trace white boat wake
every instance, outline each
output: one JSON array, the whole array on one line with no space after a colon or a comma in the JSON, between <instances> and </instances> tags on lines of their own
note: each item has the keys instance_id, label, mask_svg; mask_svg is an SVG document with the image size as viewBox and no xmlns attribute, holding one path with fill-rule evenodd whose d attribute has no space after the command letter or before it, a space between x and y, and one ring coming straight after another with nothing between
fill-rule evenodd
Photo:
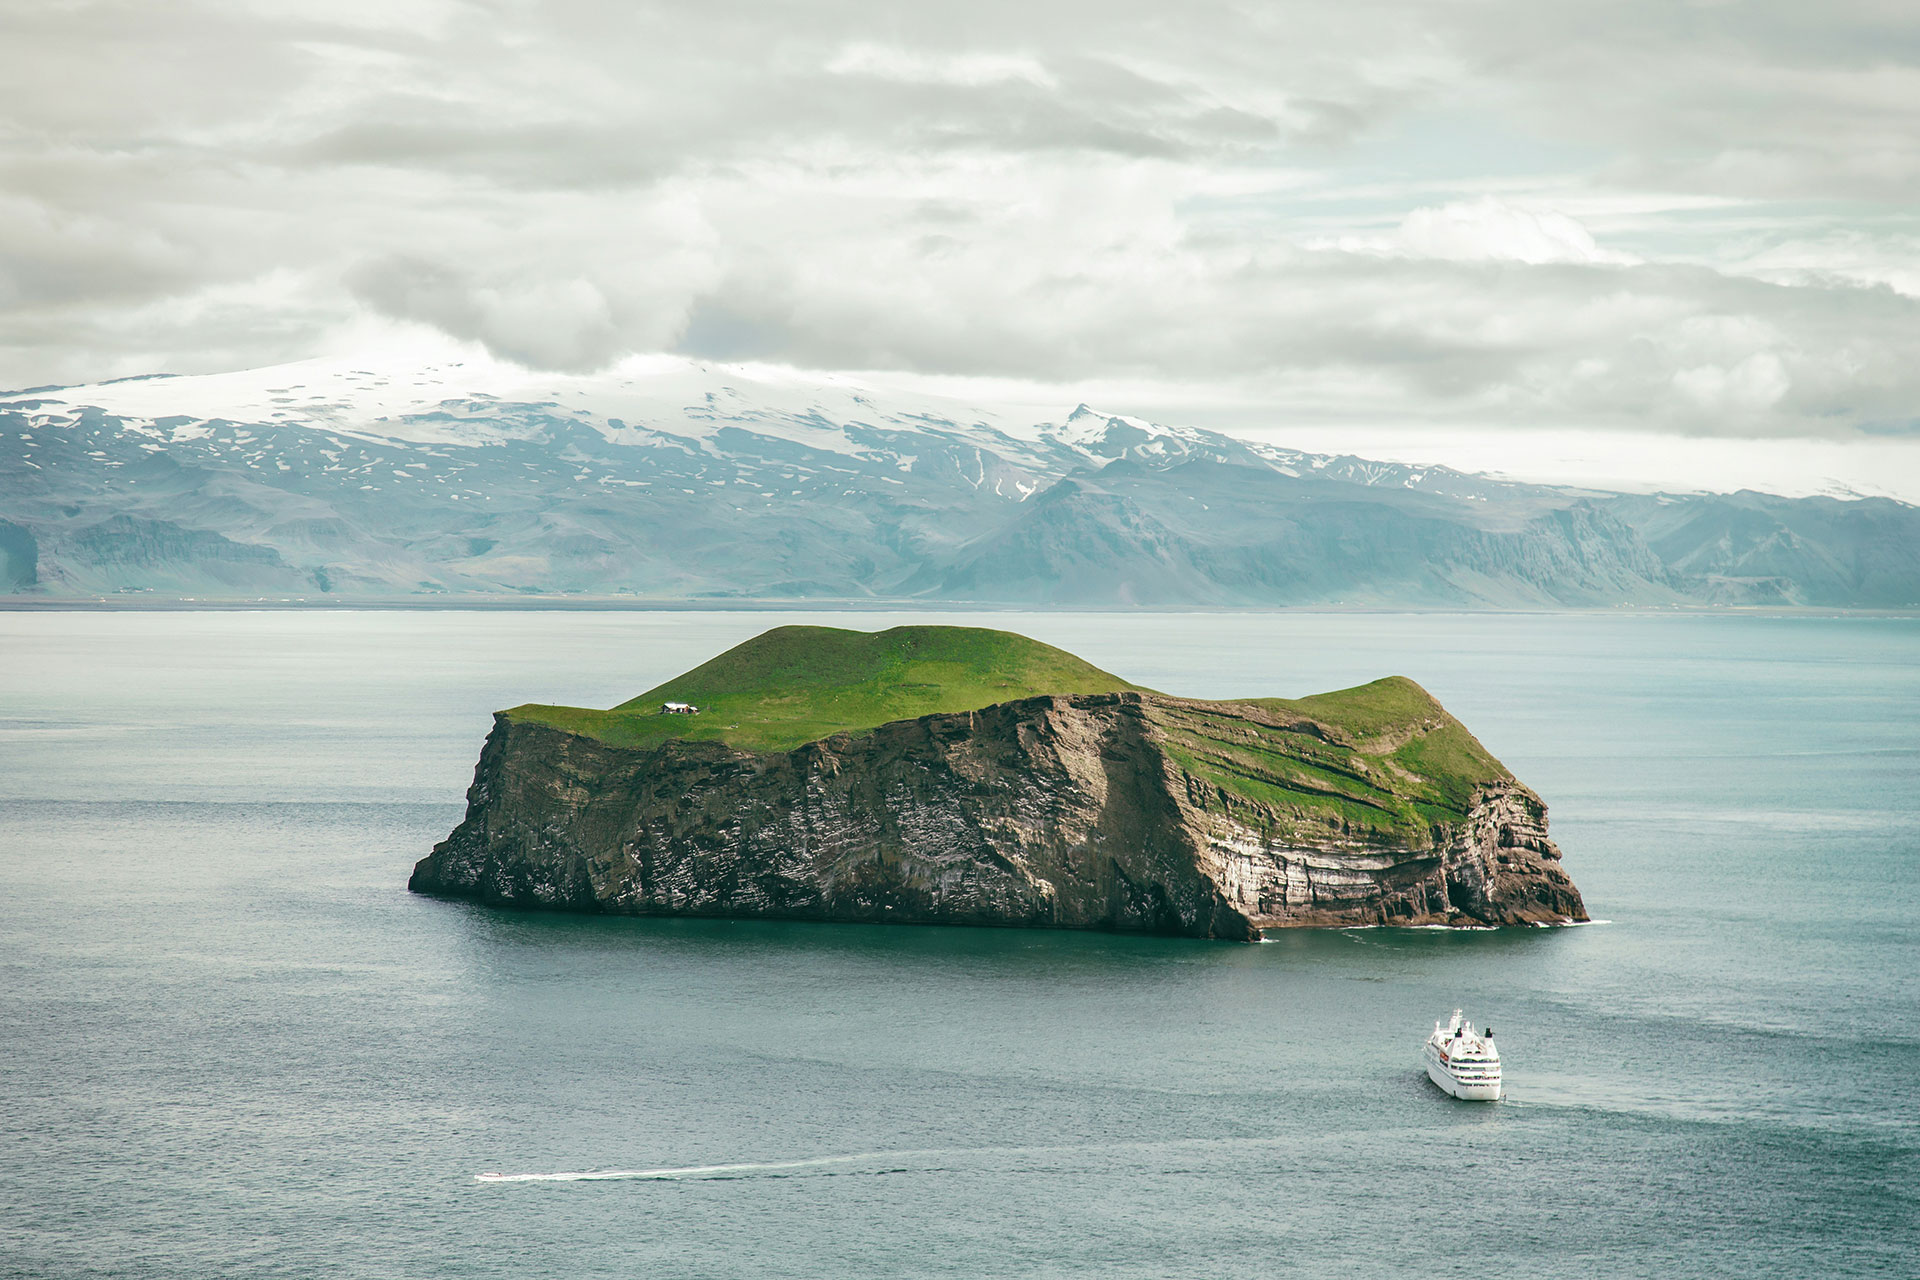
<instances>
[{"instance_id":1,"label":"white boat wake","mask_svg":"<svg viewBox=\"0 0 1920 1280\"><path fill-rule=\"evenodd\" d=\"M718 1178L828 1166L882 1158L877 1152L778 1162L765 1162L650 1169L508 1173L485 1172L474 1175L475 1182L492 1183L564 1182Z\"/></svg>"},{"instance_id":2,"label":"white boat wake","mask_svg":"<svg viewBox=\"0 0 1920 1280\"><path fill-rule=\"evenodd\" d=\"M1227 1138L1191 1138L1149 1141L935 1148L860 1152L780 1161L734 1163L672 1167L541 1172L483 1172L472 1175L475 1183L567 1183L621 1181L725 1180L754 1177L808 1176L809 1171L827 1171L825 1176L890 1174L938 1171L981 1160L1014 1157L1024 1158L1031 1172L1057 1167L1061 1158L1097 1153L1265 1149L1287 1141L1270 1135Z\"/></svg>"}]
</instances>

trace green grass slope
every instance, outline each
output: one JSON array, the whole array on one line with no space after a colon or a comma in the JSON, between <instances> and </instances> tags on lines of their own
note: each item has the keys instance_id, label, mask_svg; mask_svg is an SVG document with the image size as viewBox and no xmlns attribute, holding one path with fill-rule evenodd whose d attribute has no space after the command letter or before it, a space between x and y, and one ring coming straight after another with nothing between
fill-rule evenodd
<instances>
[{"instance_id":1,"label":"green grass slope","mask_svg":"<svg viewBox=\"0 0 1920 1280\"><path fill-rule=\"evenodd\" d=\"M1433 822L1457 822L1469 810L1476 787L1511 778L1509 771L1423 688L1405 677L1389 677L1362 686L1296 700L1270 699L1212 703L1181 702L1162 709L1155 715L1167 735L1167 751L1190 775L1272 812L1278 827L1325 832L1356 839L1398 843L1417 841Z\"/></svg>"},{"instance_id":2,"label":"green grass slope","mask_svg":"<svg viewBox=\"0 0 1920 1280\"><path fill-rule=\"evenodd\" d=\"M531 704L509 710L510 718L554 726L623 746L647 746L671 739L720 740L751 751L785 751L839 732L868 730L889 722L939 713L976 710L993 704L1035 695L1111 692L1137 687L1064 651L1014 633L969 627L906 626L875 633L811 626L789 626L772 629L609 711ZM659 708L666 701L688 702L702 708L697 716L665 715Z\"/></svg>"}]
</instances>

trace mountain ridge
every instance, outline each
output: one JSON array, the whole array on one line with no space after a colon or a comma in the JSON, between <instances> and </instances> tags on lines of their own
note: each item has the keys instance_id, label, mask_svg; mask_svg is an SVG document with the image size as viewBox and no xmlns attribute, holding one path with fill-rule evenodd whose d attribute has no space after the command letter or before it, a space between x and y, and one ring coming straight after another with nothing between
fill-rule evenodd
<instances>
[{"instance_id":1,"label":"mountain ridge","mask_svg":"<svg viewBox=\"0 0 1920 1280\"><path fill-rule=\"evenodd\" d=\"M1920 605L1920 509L1889 499L1778 498L1765 495L1641 495L1510 481L1441 468L1311 453L1079 406L1056 422L925 396L886 399L850 380L715 368L664 359L594 379L459 365L298 365L241 374L141 379L0 395L0 595L49 600L129 595L226 599L567 596L665 601L792 600L1154 607L1198 606L1579 607L1759 604L1903 609Z\"/></svg>"}]
</instances>

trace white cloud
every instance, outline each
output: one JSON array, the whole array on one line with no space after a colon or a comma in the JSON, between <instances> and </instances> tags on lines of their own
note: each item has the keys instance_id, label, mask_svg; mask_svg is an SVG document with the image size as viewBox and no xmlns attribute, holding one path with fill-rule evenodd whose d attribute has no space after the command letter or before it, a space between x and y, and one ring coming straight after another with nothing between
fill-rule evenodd
<instances>
[{"instance_id":1,"label":"white cloud","mask_svg":"<svg viewBox=\"0 0 1920 1280\"><path fill-rule=\"evenodd\" d=\"M1724 260L1725 269L1785 284L1816 283L1827 279L1873 285L1884 285L1908 297L1920 298L1920 235L1898 230L1877 233L1865 228L1842 228L1817 229L1813 234L1764 237L1757 245L1751 235L1734 239L1734 249Z\"/></svg>"},{"instance_id":2,"label":"white cloud","mask_svg":"<svg viewBox=\"0 0 1920 1280\"><path fill-rule=\"evenodd\" d=\"M1322 237L1311 242L1315 246L1353 253L1458 261L1505 261L1532 264L1560 263L1623 264L1639 261L1634 256L1601 248L1584 225L1557 209L1516 205L1489 194L1474 199L1416 208L1406 215L1392 234Z\"/></svg>"},{"instance_id":3,"label":"white cloud","mask_svg":"<svg viewBox=\"0 0 1920 1280\"><path fill-rule=\"evenodd\" d=\"M1920 398L1920 287L1913 278L1919 71L1899 10L1862 2L1685 11L1647 0L1600 8L1495 0L1467 7L1361 0L1274 7L1196 0L1172 23L1161 6L1042 0L871 9L841 0L702 6L572 0L465 7L452 0L341 7L101 1L0 10L0 40L14 54L0 155L0 385L271 361L385 319L430 325L518 362L579 369L662 348L835 367L1052 381L1137 378L1206 395L1255 396L1291 419L1579 424L1785 437L1909 421Z\"/></svg>"},{"instance_id":4,"label":"white cloud","mask_svg":"<svg viewBox=\"0 0 1920 1280\"><path fill-rule=\"evenodd\" d=\"M1521 208L1488 195L1476 200L1416 209L1402 222L1397 237L1410 255L1467 261L1511 261L1535 264L1563 262L1586 263L1631 263L1633 256L1602 249L1584 226L1559 210Z\"/></svg>"},{"instance_id":5,"label":"white cloud","mask_svg":"<svg viewBox=\"0 0 1920 1280\"><path fill-rule=\"evenodd\" d=\"M591 280L542 276L482 282L434 263L400 258L364 263L351 277L358 292L388 316L428 324L453 337L481 342L494 353L530 367L560 369L594 368L609 363L627 348L607 298Z\"/></svg>"},{"instance_id":6,"label":"white cloud","mask_svg":"<svg viewBox=\"0 0 1920 1280\"><path fill-rule=\"evenodd\" d=\"M861 41L847 45L825 64L831 74L846 76L858 75L909 83L985 86L1008 81L1024 81L1041 87L1054 87L1057 82L1045 67L1031 57L1015 54L965 53L935 56L897 47Z\"/></svg>"},{"instance_id":7,"label":"white cloud","mask_svg":"<svg viewBox=\"0 0 1920 1280\"><path fill-rule=\"evenodd\" d=\"M1750 415L1772 409L1790 389L1791 382L1781 358L1772 352L1755 352L1730 368L1714 365L1703 365L1680 370L1673 375L1673 383L1681 393L1708 412Z\"/></svg>"}]
</instances>

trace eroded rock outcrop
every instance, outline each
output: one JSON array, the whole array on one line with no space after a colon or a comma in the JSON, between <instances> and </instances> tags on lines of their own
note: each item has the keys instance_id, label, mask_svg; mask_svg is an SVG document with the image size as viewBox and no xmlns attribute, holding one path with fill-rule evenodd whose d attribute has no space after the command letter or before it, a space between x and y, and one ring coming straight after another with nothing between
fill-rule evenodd
<instances>
[{"instance_id":1,"label":"eroded rock outcrop","mask_svg":"<svg viewBox=\"0 0 1920 1280\"><path fill-rule=\"evenodd\" d=\"M1585 919L1582 902L1546 832L1545 805L1495 763L1437 801L1408 741L1458 724L1442 713L1371 738L1259 703L1206 703L1130 692L1021 698L973 712L932 715L761 754L710 741L627 747L501 714L481 755L464 822L416 868L409 886L421 892L507 906L617 913L1115 929L1251 940L1264 928L1396 923L1509 924Z\"/></svg>"}]
</instances>

